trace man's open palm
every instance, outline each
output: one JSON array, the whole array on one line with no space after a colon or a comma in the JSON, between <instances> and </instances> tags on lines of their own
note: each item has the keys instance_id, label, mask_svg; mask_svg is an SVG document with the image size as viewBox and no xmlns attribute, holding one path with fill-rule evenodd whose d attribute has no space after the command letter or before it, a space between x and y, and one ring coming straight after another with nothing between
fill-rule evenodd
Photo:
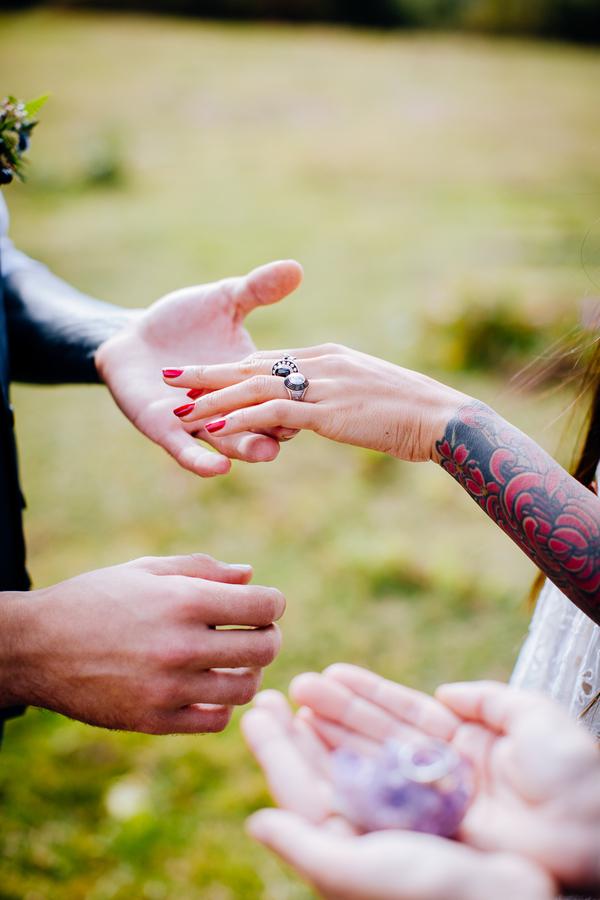
<instances>
[{"instance_id":1,"label":"man's open palm","mask_svg":"<svg viewBox=\"0 0 600 900\"><path fill-rule=\"evenodd\" d=\"M182 467L202 476L224 474L229 470L231 457L253 462L272 460L278 453L279 443L271 437L255 434L242 434L220 439L211 437L202 428L202 438L219 452L214 453L201 446L193 436L198 424L183 425L173 414L173 408L181 402L176 392L164 384L161 373L163 367L223 362L241 359L254 351L255 347L244 325L245 316L258 306L269 305L282 299L298 287L302 279L302 267L294 261L278 261L259 267L245 276L179 290L167 295L136 316L127 328L101 345L96 356L98 370L121 410L139 430L170 453Z\"/></svg>"}]
</instances>

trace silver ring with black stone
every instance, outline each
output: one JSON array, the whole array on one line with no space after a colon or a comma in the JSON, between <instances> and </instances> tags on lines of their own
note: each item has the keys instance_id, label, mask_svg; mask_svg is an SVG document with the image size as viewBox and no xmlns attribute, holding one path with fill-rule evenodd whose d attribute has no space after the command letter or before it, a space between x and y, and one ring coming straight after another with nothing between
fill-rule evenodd
<instances>
[{"instance_id":1,"label":"silver ring with black stone","mask_svg":"<svg viewBox=\"0 0 600 900\"><path fill-rule=\"evenodd\" d=\"M297 373L299 371L294 358L289 356L285 356L275 362L272 367L272 375L282 377L284 378L293 373Z\"/></svg>"},{"instance_id":2,"label":"silver ring with black stone","mask_svg":"<svg viewBox=\"0 0 600 900\"><path fill-rule=\"evenodd\" d=\"M299 401L303 401L309 386L309 381L304 375L298 372L293 372L284 378L284 385L287 391L290 400Z\"/></svg>"}]
</instances>

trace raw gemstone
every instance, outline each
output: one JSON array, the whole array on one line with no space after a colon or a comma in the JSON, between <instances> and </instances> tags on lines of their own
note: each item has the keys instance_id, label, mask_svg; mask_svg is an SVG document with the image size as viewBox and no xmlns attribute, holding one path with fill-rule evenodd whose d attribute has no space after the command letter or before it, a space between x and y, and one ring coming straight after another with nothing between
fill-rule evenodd
<instances>
[{"instance_id":1,"label":"raw gemstone","mask_svg":"<svg viewBox=\"0 0 600 900\"><path fill-rule=\"evenodd\" d=\"M338 807L341 813L361 831L374 831L388 829L405 829L450 837L456 833L472 799L474 782L471 766L448 745L436 740L423 739L418 741L387 741L375 756L367 757L342 749L333 753L333 775Z\"/></svg>"}]
</instances>

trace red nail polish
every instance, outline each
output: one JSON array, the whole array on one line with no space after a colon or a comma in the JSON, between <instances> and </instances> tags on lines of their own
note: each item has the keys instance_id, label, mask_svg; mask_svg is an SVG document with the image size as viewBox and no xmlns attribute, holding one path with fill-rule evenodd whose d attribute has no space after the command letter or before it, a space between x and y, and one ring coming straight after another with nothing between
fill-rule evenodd
<instances>
[{"instance_id":1,"label":"red nail polish","mask_svg":"<svg viewBox=\"0 0 600 900\"><path fill-rule=\"evenodd\" d=\"M185 416L192 412L195 407L195 403L189 403L181 406L173 410L173 412L176 416L181 417Z\"/></svg>"},{"instance_id":2,"label":"red nail polish","mask_svg":"<svg viewBox=\"0 0 600 900\"><path fill-rule=\"evenodd\" d=\"M186 394L190 399L195 400L202 396L205 393L203 389L191 389Z\"/></svg>"},{"instance_id":3,"label":"red nail polish","mask_svg":"<svg viewBox=\"0 0 600 900\"><path fill-rule=\"evenodd\" d=\"M183 373L183 369L175 368L164 368L162 371L163 377L170 379L180 377Z\"/></svg>"},{"instance_id":4,"label":"red nail polish","mask_svg":"<svg viewBox=\"0 0 600 900\"><path fill-rule=\"evenodd\" d=\"M208 423L204 426L208 432L212 434L222 429L226 424L226 419L222 419L212 422Z\"/></svg>"}]
</instances>

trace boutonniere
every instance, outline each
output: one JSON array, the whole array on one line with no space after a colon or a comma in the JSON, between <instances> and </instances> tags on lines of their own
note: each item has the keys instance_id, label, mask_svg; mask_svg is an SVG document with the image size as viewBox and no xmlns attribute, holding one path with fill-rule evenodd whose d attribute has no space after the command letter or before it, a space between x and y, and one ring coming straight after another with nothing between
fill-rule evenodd
<instances>
[{"instance_id":1,"label":"boutonniere","mask_svg":"<svg viewBox=\"0 0 600 900\"><path fill-rule=\"evenodd\" d=\"M45 95L27 103L21 102L10 96L4 99L0 104L0 185L8 184L16 177L23 181L25 162L22 155L28 150L32 130L38 123L35 117L49 97Z\"/></svg>"}]
</instances>

